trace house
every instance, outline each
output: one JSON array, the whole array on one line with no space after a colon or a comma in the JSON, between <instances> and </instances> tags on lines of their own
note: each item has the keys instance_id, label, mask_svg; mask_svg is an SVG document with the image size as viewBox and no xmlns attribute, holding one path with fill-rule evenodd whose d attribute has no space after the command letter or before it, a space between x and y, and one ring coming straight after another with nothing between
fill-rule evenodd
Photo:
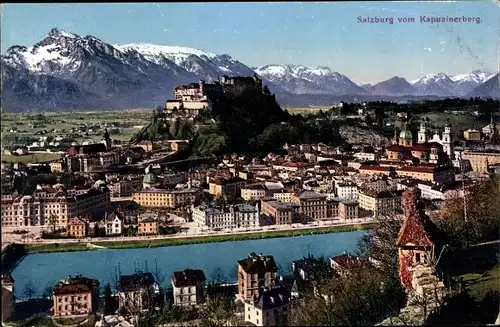
<instances>
[{"instance_id":1,"label":"house","mask_svg":"<svg viewBox=\"0 0 500 327\"><path fill-rule=\"evenodd\" d=\"M114 212L110 213L112 214L106 216L105 221L105 227L106 235L121 235L123 227L123 223L118 213Z\"/></svg>"},{"instance_id":2,"label":"house","mask_svg":"<svg viewBox=\"0 0 500 327\"><path fill-rule=\"evenodd\" d=\"M425 213L422 203L420 200L421 192L418 188L409 188L403 192L403 200L405 217L396 242L398 249L398 253L400 273L400 279L403 286L409 290L413 289L412 281L414 269L418 266L430 267L432 261L438 257L447 241L446 234L435 225Z\"/></svg>"},{"instance_id":3,"label":"house","mask_svg":"<svg viewBox=\"0 0 500 327\"><path fill-rule=\"evenodd\" d=\"M99 294L99 281L78 275L74 277L70 276L66 279L59 282L53 289L53 317L69 317L89 315L96 312L98 304Z\"/></svg>"},{"instance_id":4,"label":"house","mask_svg":"<svg viewBox=\"0 0 500 327\"><path fill-rule=\"evenodd\" d=\"M20 147L15 150L15 152L19 155L24 155L28 154L28 148L24 146L22 147Z\"/></svg>"},{"instance_id":5,"label":"house","mask_svg":"<svg viewBox=\"0 0 500 327\"><path fill-rule=\"evenodd\" d=\"M186 270L173 272L172 281L174 301L174 305L179 306L194 306L199 305L205 302L205 283L206 279L203 270L184 269Z\"/></svg>"},{"instance_id":6,"label":"house","mask_svg":"<svg viewBox=\"0 0 500 327\"><path fill-rule=\"evenodd\" d=\"M138 235L156 235L159 233L158 222L155 218L149 217L142 217L138 219Z\"/></svg>"},{"instance_id":7,"label":"house","mask_svg":"<svg viewBox=\"0 0 500 327\"><path fill-rule=\"evenodd\" d=\"M303 259L292 261L292 272L295 278L299 280L306 281L313 280L315 277L315 273L319 267L319 261L312 257L304 257Z\"/></svg>"},{"instance_id":8,"label":"house","mask_svg":"<svg viewBox=\"0 0 500 327\"><path fill-rule=\"evenodd\" d=\"M277 277L278 268L274 260L273 256L258 255L252 252L247 258L238 261L237 270L238 268L238 296L244 300L251 299L254 295L258 295L261 287L266 287L274 284Z\"/></svg>"},{"instance_id":9,"label":"house","mask_svg":"<svg viewBox=\"0 0 500 327\"><path fill-rule=\"evenodd\" d=\"M1 279L2 289L2 322L7 320L13 315L15 305L14 292L13 285L14 287L14 281L10 273L2 273Z\"/></svg>"},{"instance_id":10,"label":"house","mask_svg":"<svg viewBox=\"0 0 500 327\"><path fill-rule=\"evenodd\" d=\"M276 286L265 289L259 294L244 302L244 311L245 321L256 326L284 326L286 323L292 307L292 301L291 292L282 286Z\"/></svg>"},{"instance_id":11,"label":"house","mask_svg":"<svg viewBox=\"0 0 500 327\"><path fill-rule=\"evenodd\" d=\"M151 308L154 304L154 287L155 281L153 275L149 271L144 273L136 273L132 275L121 275L118 284L118 291L119 311L123 311L131 313L136 313Z\"/></svg>"},{"instance_id":12,"label":"house","mask_svg":"<svg viewBox=\"0 0 500 327\"><path fill-rule=\"evenodd\" d=\"M67 225L68 231L68 235L73 237L76 238L83 238L88 236L88 220L78 217L74 217L69 219Z\"/></svg>"},{"instance_id":13,"label":"house","mask_svg":"<svg viewBox=\"0 0 500 327\"><path fill-rule=\"evenodd\" d=\"M136 147L141 147L144 151L145 152L149 152L153 151L153 143L150 141L142 141L138 143L137 142Z\"/></svg>"},{"instance_id":14,"label":"house","mask_svg":"<svg viewBox=\"0 0 500 327\"><path fill-rule=\"evenodd\" d=\"M360 265L360 258L352 255L346 252L345 251L342 255L334 256L336 257L330 258L330 260L331 268L338 274L341 276L345 276L348 275L350 270Z\"/></svg>"}]
</instances>

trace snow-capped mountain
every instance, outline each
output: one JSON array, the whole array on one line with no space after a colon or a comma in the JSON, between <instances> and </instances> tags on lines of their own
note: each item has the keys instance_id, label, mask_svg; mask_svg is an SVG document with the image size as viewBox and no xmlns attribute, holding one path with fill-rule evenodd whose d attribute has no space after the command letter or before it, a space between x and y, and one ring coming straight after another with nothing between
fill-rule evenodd
<instances>
[{"instance_id":1,"label":"snow-capped mountain","mask_svg":"<svg viewBox=\"0 0 500 327\"><path fill-rule=\"evenodd\" d=\"M495 75L494 73L482 72L484 71L476 70L468 74L459 74L450 78L455 82L455 88L458 95L463 95L469 92L474 88L485 82Z\"/></svg>"},{"instance_id":2,"label":"snow-capped mountain","mask_svg":"<svg viewBox=\"0 0 500 327\"><path fill-rule=\"evenodd\" d=\"M175 46L166 46L141 43L136 44L114 45L114 47L126 53L130 51L137 52L144 56L148 60L161 66L168 68L172 62L176 65L191 73L195 74L201 78L209 82L217 79L217 76L227 75L240 76L251 76L256 73L247 66L226 54L219 55L197 49Z\"/></svg>"},{"instance_id":3,"label":"snow-capped mountain","mask_svg":"<svg viewBox=\"0 0 500 327\"><path fill-rule=\"evenodd\" d=\"M365 88L375 95L392 95L396 96L407 95L411 95L415 93L413 86L405 79L401 77L395 76L387 80Z\"/></svg>"},{"instance_id":4,"label":"snow-capped mountain","mask_svg":"<svg viewBox=\"0 0 500 327\"><path fill-rule=\"evenodd\" d=\"M334 71L327 67L320 67L314 68L297 65L267 65L255 69L258 74L268 80L273 82L289 92L297 94L327 94L338 95L367 94L368 92L357 85L346 76Z\"/></svg>"},{"instance_id":5,"label":"snow-capped mountain","mask_svg":"<svg viewBox=\"0 0 500 327\"><path fill-rule=\"evenodd\" d=\"M499 72L488 79L488 80L481 84L475 87L472 91L467 94L468 97L480 97L487 98L489 97L498 99L500 96L500 79Z\"/></svg>"},{"instance_id":6,"label":"snow-capped mountain","mask_svg":"<svg viewBox=\"0 0 500 327\"><path fill-rule=\"evenodd\" d=\"M454 88L455 83L447 74L441 73L436 74L428 74L418 79L411 81L410 84L414 87L415 91L415 95L419 95L423 96L428 95L445 96L454 95L456 92Z\"/></svg>"},{"instance_id":7,"label":"snow-capped mountain","mask_svg":"<svg viewBox=\"0 0 500 327\"><path fill-rule=\"evenodd\" d=\"M444 97L477 94L495 96L500 93L497 73L495 81L490 73L478 71L451 77L443 73L426 75L410 83L403 78L395 77L383 82L359 86L346 76L327 67L314 68L298 65L268 65L256 68L252 68L226 54L215 54L204 50L175 46L157 45L142 43L119 45L111 45L93 36L81 36L53 28L41 41L32 46L11 46L1 58L2 109L9 111L85 109L111 109L141 107L155 107L172 97L173 87L194 82L202 79L210 82L223 75L244 76L259 75L281 103L288 106L327 105L348 99L376 99L398 97L432 96Z\"/></svg>"}]
</instances>

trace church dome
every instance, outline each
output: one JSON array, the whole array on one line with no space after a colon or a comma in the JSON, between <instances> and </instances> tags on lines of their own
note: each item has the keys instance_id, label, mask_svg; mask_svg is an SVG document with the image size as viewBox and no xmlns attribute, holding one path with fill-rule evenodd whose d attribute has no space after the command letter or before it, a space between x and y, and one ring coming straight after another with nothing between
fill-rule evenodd
<instances>
[{"instance_id":1,"label":"church dome","mask_svg":"<svg viewBox=\"0 0 500 327\"><path fill-rule=\"evenodd\" d=\"M399 137L401 139L412 139L412 135L411 131L410 131L406 129L405 129L400 132Z\"/></svg>"},{"instance_id":2,"label":"church dome","mask_svg":"<svg viewBox=\"0 0 500 327\"><path fill-rule=\"evenodd\" d=\"M143 181L144 184L156 184L158 182L158 178L157 177L154 173L150 172L144 176Z\"/></svg>"}]
</instances>

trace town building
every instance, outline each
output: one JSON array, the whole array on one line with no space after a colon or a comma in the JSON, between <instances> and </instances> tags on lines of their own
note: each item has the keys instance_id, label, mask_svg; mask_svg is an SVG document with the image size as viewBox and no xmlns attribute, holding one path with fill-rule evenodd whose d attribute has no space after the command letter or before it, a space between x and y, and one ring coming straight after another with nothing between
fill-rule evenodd
<instances>
[{"instance_id":1,"label":"town building","mask_svg":"<svg viewBox=\"0 0 500 327\"><path fill-rule=\"evenodd\" d=\"M271 218L272 223L278 225L288 225L292 224L296 220L299 215L300 205L295 203L287 202L281 202L273 200L267 201L261 201L261 213L266 216Z\"/></svg>"},{"instance_id":2,"label":"town building","mask_svg":"<svg viewBox=\"0 0 500 327\"><path fill-rule=\"evenodd\" d=\"M371 211L375 217L380 215L385 216L391 216L398 213L402 209L401 202L401 197L402 191L388 191L378 192L370 190L360 190L358 198L359 208L366 210Z\"/></svg>"},{"instance_id":3,"label":"town building","mask_svg":"<svg viewBox=\"0 0 500 327\"><path fill-rule=\"evenodd\" d=\"M272 255L270 256L258 255L252 252L247 258L238 261L237 270L238 268L238 295L241 299L246 300L251 299L255 296L259 296L261 288L274 285L277 277L278 268Z\"/></svg>"},{"instance_id":4,"label":"town building","mask_svg":"<svg viewBox=\"0 0 500 327\"><path fill-rule=\"evenodd\" d=\"M316 272L320 268L320 264L319 260L312 257L305 257L299 260L292 261L292 273L295 280L309 281L315 279Z\"/></svg>"},{"instance_id":5,"label":"town building","mask_svg":"<svg viewBox=\"0 0 500 327\"><path fill-rule=\"evenodd\" d=\"M153 142L149 141L141 141L134 145L137 147L143 148L144 152L149 152L153 151L154 147L154 146Z\"/></svg>"},{"instance_id":6,"label":"town building","mask_svg":"<svg viewBox=\"0 0 500 327\"><path fill-rule=\"evenodd\" d=\"M205 302L205 284L206 278L204 273L202 270L184 269L186 270L174 272L171 280L173 289L174 305L179 306L197 306Z\"/></svg>"},{"instance_id":7,"label":"town building","mask_svg":"<svg viewBox=\"0 0 500 327\"><path fill-rule=\"evenodd\" d=\"M53 289L53 317L65 317L67 318L87 315L97 312L99 295L99 281L78 275L74 277L70 276L66 279L59 282Z\"/></svg>"},{"instance_id":8,"label":"town building","mask_svg":"<svg viewBox=\"0 0 500 327\"><path fill-rule=\"evenodd\" d=\"M341 200L338 204L338 217L342 220L347 220L345 221L356 219L360 218L359 217L359 206L358 202L354 201L350 201Z\"/></svg>"},{"instance_id":9,"label":"town building","mask_svg":"<svg viewBox=\"0 0 500 327\"><path fill-rule=\"evenodd\" d=\"M75 238L84 238L88 236L89 227L88 224L88 220L78 217L73 217L68 220L67 229L68 235Z\"/></svg>"},{"instance_id":10,"label":"town building","mask_svg":"<svg viewBox=\"0 0 500 327\"><path fill-rule=\"evenodd\" d=\"M151 272L143 272L141 273L136 273L132 275L121 275L118 282L118 311L123 310L130 313L135 314L153 307L154 301L155 279Z\"/></svg>"},{"instance_id":11,"label":"town building","mask_svg":"<svg viewBox=\"0 0 500 327\"><path fill-rule=\"evenodd\" d=\"M2 195L1 199L2 219L2 227L11 227L46 226L54 225L57 227L67 227L69 218L83 216L88 216L93 219L97 219L103 216L110 206L110 192L108 188L104 186L95 186L80 193L75 191L65 189L62 185L58 184L51 187L39 185L32 195L15 196L11 195Z\"/></svg>"},{"instance_id":12,"label":"town building","mask_svg":"<svg viewBox=\"0 0 500 327\"><path fill-rule=\"evenodd\" d=\"M150 217L140 217L138 220L138 235L158 235L159 231L158 221L154 218Z\"/></svg>"},{"instance_id":13,"label":"town building","mask_svg":"<svg viewBox=\"0 0 500 327\"><path fill-rule=\"evenodd\" d=\"M489 150L491 151L464 151L462 154L462 160L469 162L471 167L474 172L487 173L490 165L500 164L500 151Z\"/></svg>"},{"instance_id":14,"label":"town building","mask_svg":"<svg viewBox=\"0 0 500 327\"><path fill-rule=\"evenodd\" d=\"M244 303L244 308L245 322L250 323L256 326L283 326L287 324L292 307L292 299L291 292L282 286L275 286L273 287L269 287L263 290L259 295L246 300Z\"/></svg>"},{"instance_id":15,"label":"town building","mask_svg":"<svg viewBox=\"0 0 500 327\"><path fill-rule=\"evenodd\" d=\"M396 242L398 249L399 271L401 283L408 290L413 290L414 286L412 282L414 269L419 265L430 267L432 261L438 257L445 244L447 243L446 234L435 225L424 212L424 209L420 200L420 190L413 188L409 188L403 192L404 211L405 217Z\"/></svg>"},{"instance_id":16,"label":"town building","mask_svg":"<svg viewBox=\"0 0 500 327\"><path fill-rule=\"evenodd\" d=\"M446 165L440 166L433 164L420 164L418 165L411 165L403 166L396 168L396 172L398 176L411 178L443 184L453 184L455 181L455 168L451 165Z\"/></svg>"},{"instance_id":17,"label":"town building","mask_svg":"<svg viewBox=\"0 0 500 327\"><path fill-rule=\"evenodd\" d=\"M306 190L303 190L298 192L292 196L292 202L300 205L299 211L300 217L302 221L319 220L331 219L338 216L338 202L334 201L328 201L326 195Z\"/></svg>"},{"instance_id":18,"label":"town building","mask_svg":"<svg viewBox=\"0 0 500 327\"><path fill-rule=\"evenodd\" d=\"M119 214L115 212L110 213L112 214L106 215L104 222L105 220L105 229L106 235L110 236L115 235L121 235L123 230L123 221Z\"/></svg>"},{"instance_id":19,"label":"town building","mask_svg":"<svg viewBox=\"0 0 500 327\"><path fill-rule=\"evenodd\" d=\"M339 275L343 277L347 276L353 268L360 266L360 258L352 255L350 253L344 252L343 254L330 258L330 264L332 269Z\"/></svg>"},{"instance_id":20,"label":"town building","mask_svg":"<svg viewBox=\"0 0 500 327\"><path fill-rule=\"evenodd\" d=\"M209 182L209 193L216 197L224 197L230 199L234 199L240 197L241 193L241 188L245 187L247 182L239 177L228 179L216 178Z\"/></svg>"},{"instance_id":21,"label":"town building","mask_svg":"<svg viewBox=\"0 0 500 327\"><path fill-rule=\"evenodd\" d=\"M266 198L267 194L267 191L265 186L261 184L252 184L241 188L241 198L246 201L258 200L262 200Z\"/></svg>"},{"instance_id":22,"label":"town building","mask_svg":"<svg viewBox=\"0 0 500 327\"><path fill-rule=\"evenodd\" d=\"M334 179L333 184L333 190L336 196L336 197L347 200L356 200L357 198L358 188L356 184L352 182L349 181L339 180Z\"/></svg>"},{"instance_id":23,"label":"town building","mask_svg":"<svg viewBox=\"0 0 500 327\"><path fill-rule=\"evenodd\" d=\"M434 130L432 137L430 131L425 124L427 119L423 119L420 125L418 133L418 144L435 143L442 145L443 151L447 154L450 159L453 159L453 136L449 119L447 121L444 128L443 132L440 134L438 130Z\"/></svg>"},{"instance_id":24,"label":"town building","mask_svg":"<svg viewBox=\"0 0 500 327\"><path fill-rule=\"evenodd\" d=\"M14 287L14 281L10 273L6 272L7 273L2 273L1 279L2 289L2 317L1 315L2 322L9 320L13 313L15 308Z\"/></svg>"},{"instance_id":25,"label":"town building","mask_svg":"<svg viewBox=\"0 0 500 327\"><path fill-rule=\"evenodd\" d=\"M131 198L142 207L149 208L171 208L173 209L191 205L191 204L195 204L199 201L200 190L195 188L177 189L168 190L166 189L146 189L134 191Z\"/></svg>"},{"instance_id":26,"label":"town building","mask_svg":"<svg viewBox=\"0 0 500 327\"><path fill-rule=\"evenodd\" d=\"M481 139L481 131L480 131L473 129L469 129L465 131L464 132L464 139L468 141L480 141Z\"/></svg>"},{"instance_id":27,"label":"town building","mask_svg":"<svg viewBox=\"0 0 500 327\"><path fill-rule=\"evenodd\" d=\"M246 204L237 204L233 205L220 207L213 207L201 206L192 208L192 220L200 227L205 227L212 229L229 230L239 228L250 228L260 226L260 211L257 204L254 206Z\"/></svg>"}]
</instances>

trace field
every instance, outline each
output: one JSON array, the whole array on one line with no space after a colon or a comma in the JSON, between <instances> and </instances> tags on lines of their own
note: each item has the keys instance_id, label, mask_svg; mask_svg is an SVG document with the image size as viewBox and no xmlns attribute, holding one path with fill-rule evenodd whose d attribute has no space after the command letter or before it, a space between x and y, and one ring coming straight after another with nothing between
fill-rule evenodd
<instances>
[{"instance_id":1,"label":"field","mask_svg":"<svg viewBox=\"0 0 500 327\"><path fill-rule=\"evenodd\" d=\"M288 111L289 113L294 114L300 114L304 115L313 114L318 112L322 110L326 111L330 110L333 105L331 106L321 106L301 107L285 107L284 109Z\"/></svg>"},{"instance_id":2,"label":"field","mask_svg":"<svg viewBox=\"0 0 500 327\"><path fill-rule=\"evenodd\" d=\"M34 136L36 132L44 130L48 132L45 136L53 136L62 135L70 132L71 128L85 124L102 124L119 123L119 134L112 134L110 138L125 141L127 141L141 129L133 126L143 126L149 123L153 109L130 109L132 110L112 111L72 112L50 112L41 114L35 113L2 113L2 123L1 130L2 136L13 134L20 137L25 136ZM91 140L98 141L102 139L102 131L95 133L91 133L87 136L76 137L76 141ZM30 127L32 123L42 124L42 126L34 128ZM9 131L14 128L19 131L14 134ZM56 133L50 132L55 129L60 130Z\"/></svg>"},{"instance_id":3,"label":"field","mask_svg":"<svg viewBox=\"0 0 500 327\"><path fill-rule=\"evenodd\" d=\"M13 163L21 162L22 163L42 163L51 161L60 158L61 156L60 154L50 153L32 153L34 154L20 155L22 156L10 155L2 155L2 160L6 162Z\"/></svg>"}]
</instances>

